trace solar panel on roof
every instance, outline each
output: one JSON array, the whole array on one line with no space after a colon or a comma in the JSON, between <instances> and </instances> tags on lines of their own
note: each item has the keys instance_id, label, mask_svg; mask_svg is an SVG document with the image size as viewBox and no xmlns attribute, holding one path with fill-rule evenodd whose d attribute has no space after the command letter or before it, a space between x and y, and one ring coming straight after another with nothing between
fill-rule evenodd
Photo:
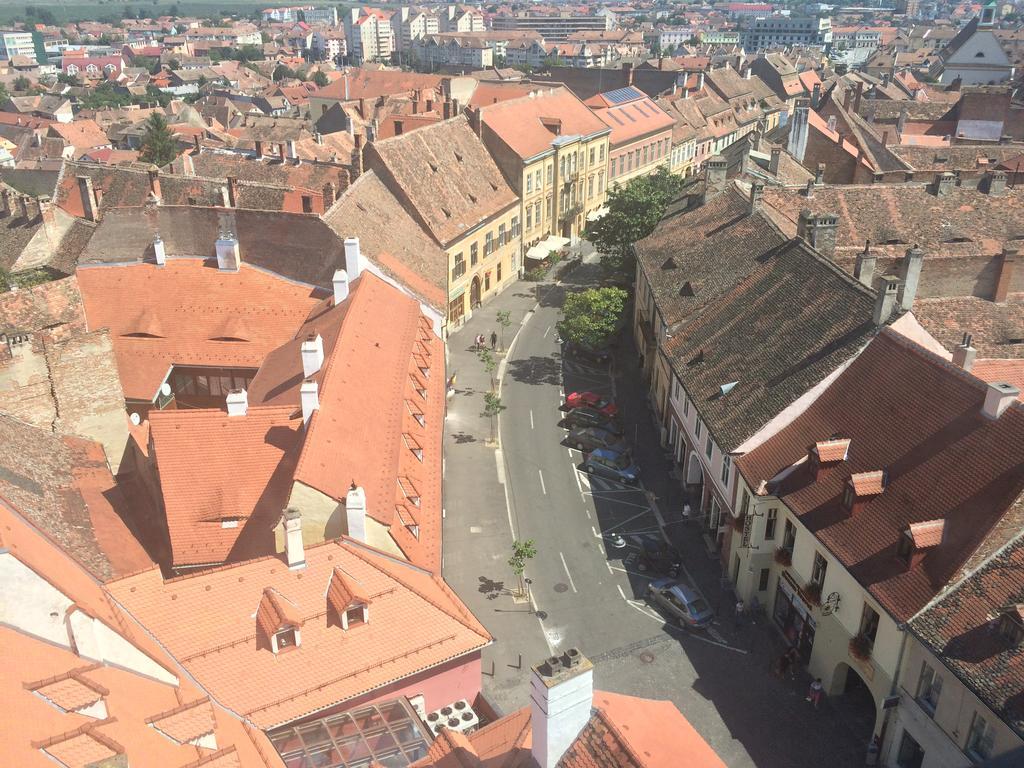
<instances>
[{"instance_id":1,"label":"solar panel on roof","mask_svg":"<svg viewBox=\"0 0 1024 768\"><path fill-rule=\"evenodd\" d=\"M635 88L629 85L628 87L613 90L601 94L604 99L613 104L619 104L634 100L644 95Z\"/></svg>"}]
</instances>

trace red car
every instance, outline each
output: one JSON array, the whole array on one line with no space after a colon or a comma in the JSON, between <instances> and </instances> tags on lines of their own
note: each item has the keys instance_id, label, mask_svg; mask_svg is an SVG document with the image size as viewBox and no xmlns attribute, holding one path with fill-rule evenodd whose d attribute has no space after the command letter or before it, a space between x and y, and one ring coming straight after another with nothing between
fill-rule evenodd
<instances>
[{"instance_id":1,"label":"red car","mask_svg":"<svg viewBox=\"0 0 1024 768\"><path fill-rule=\"evenodd\" d=\"M617 414L618 410L617 406L611 401L604 397L594 392L587 391L583 392L574 392L569 394L566 399L566 406L571 409L581 407L589 407L595 409L605 416L609 417L613 417Z\"/></svg>"}]
</instances>

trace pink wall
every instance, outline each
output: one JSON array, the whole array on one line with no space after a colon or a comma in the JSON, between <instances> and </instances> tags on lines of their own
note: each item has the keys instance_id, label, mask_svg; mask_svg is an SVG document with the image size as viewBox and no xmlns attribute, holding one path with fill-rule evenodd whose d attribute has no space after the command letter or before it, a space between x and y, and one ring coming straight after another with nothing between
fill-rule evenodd
<instances>
[{"instance_id":1,"label":"pink wall","mask_svg":"<svg viewBox=\"0 0 1024 768\"><path fill-rule=\"evenodd\" d=\"M322 711L307 719L315 720L337 711L345 711L365 704L390 700L403 696L411 698L422 694L425 698L425 708L428 713L460 699L466 699L472 704L480 692L482 671L481 656L479 650L467 656L458 658L413 677L407 678L358 698L349 700L329 710Z\"/></svg>"}]
</instances>

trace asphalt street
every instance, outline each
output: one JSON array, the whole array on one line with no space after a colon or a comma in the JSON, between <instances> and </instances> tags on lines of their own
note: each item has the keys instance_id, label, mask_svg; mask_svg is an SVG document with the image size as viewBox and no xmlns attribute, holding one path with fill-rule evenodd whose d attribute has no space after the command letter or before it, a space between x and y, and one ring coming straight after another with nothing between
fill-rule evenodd
<instances>
[{"instance_id":1,"label":"asphalt street","mask_svg":"<svg viewBox=\"0 0 1024 768\"><path fill-rule=\"evenodd\" d=\"M598 688L673 701L730 766L862 766L866 737L832 706L815 712L804 702L805 678L778 680L768 670L782 645L765 620L734 622L730 595L722 590L719 565L706 554L696 528L671 513L681 505L657 441L626 335L609 367L563 359L557 329L564 292L595 281L598 267L584 264L560 284L513 289L482 310L450 342L452 367L460 366L459 384L449 406L446 468L445 576L498 640L485 655L485 695L505 713L528 703L529 665L548 653L578 645L595 663ZM641 487L630 487L580 472L581 453L565 444L567 430L561 426L565 393L587 389L616 398L642 470ZM720 615L707 631L688 632L669 625L643 600L650 574L642 570L629 536L664 532L684 554L684 579L704 595ZM487 428L478 415L486 379L476 387L462 385L466 377L478 381L468 343L492 321L498 309L515 308L514 342L501 368L500 450L482 445ZM526 606L511 599L512 577L506 564L512 539L534 539L539 554L526 567L532 602Z\"/></svg>"}]
</instances>

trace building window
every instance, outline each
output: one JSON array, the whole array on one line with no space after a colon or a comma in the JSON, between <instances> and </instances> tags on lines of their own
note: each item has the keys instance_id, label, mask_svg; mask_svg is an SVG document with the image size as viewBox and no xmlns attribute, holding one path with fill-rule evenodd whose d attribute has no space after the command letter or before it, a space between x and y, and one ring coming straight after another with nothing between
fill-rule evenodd
<instances>
[{"instance_id":1,"label":"building window","mask_svg":"<svg viewBox=\"0 0 1024 768\"><path fill-rule=\"evenodd\" d=\"M827 560L819 553L816 551L812 570L811 581L821 587L823 587L826 575L827 567Z\"/></svg>"},{"instance_id":2,"label":"building window","mask_svg":"<svg viewBox=\"0 0 1024 768\"><path fill-rule=\"evenodd\" d=\"M526 176L526 194L532 193L533 189L533 174L529 172Z\"/></svg>"},{"instance_id":3,"label":"building window","mask_svg":"<svg viewBox=\"0 0 1024 768\"><path fill-rule=\"evenodd\" d=\"M930 715L934 715L942 688L942 678L935 675L935 669L926 662L923 662L918 684L916 698L919 703Z\"/></svg>"},{"instance_id":4,"label":"building window","mask_svg":"<svg viewBox=\"0 0 1024 768\"><path fill-rule=\"evenodd\" d=\"M533 215L533 208L532 204L526 206L526 230L529 231L532 229Z\"/></svg>"},{"instance_id":5,"label":"building window","mask_svg":"<svg viewBox=\"0 0 1024 768\"><path fill-rule=\"evenodd\" d=\"M589 163L592 167L595 163L596 148L592 146L589 150Z\"/></svg>"},{"instance_id":6,"label":"building window","mask_svg":"<svg viewBox=\"0 0 1024 768\"><path fill-rule=\"evenodd\" d=\"M475 266L478 261L478 244L474 242L470 247L470 266Z\"/></svg>"},{"instance_id":7,"label":"building window","mask_svg":"<svg viewBox=\"0 0 1024 768\"><path fill-rule=\"evenodd\" d=\"M684 417L688 417L689 407L689 401L687 396L684 391L683 396L683 413Z\"/></svg>"},{"instance_id":8,"label":"building window","mask_svg":"<svg viewBox=\"0 0 1024 768\"><path fill-rule=\"evenodd\" d=\"M497 265L497 281L500 285L500 283L502 279L502 265L500 261L499 261Z\"/></svg>"},{"instance_id":9,"label":"building window","mask_svg":"<svg viewBox=\"0 0 1024 768\"><path fill-rule=\"evenodd\" d=\"M549 163L547 167L547 184L550 185L553 183L553 163Z\"/></svg>"},{"instance_id":10,"label":"building window","mask_svg":"<svg viewBox=\"0 0 1024 768\"><path fill-rule=\"evenodd\" d=\"M297 646L296 632L294 628L290 627L277 632L274 636L276 648L276 652Z\"/></svg>"},{"instance_id":11,"label":"building window","mask_svg":"<svg viewBox=\"0 0 1024 768\"><path fill-rule=\"evenodd\" d=\"M361 606L357 606L348 609L345 616L347 629L364 622L364 610Z\"/></svg>"},{"instance_id":12,"label":"building window","mask_svg":"<svg viewBox=\"0 0 1024 768\"><path fill-rule=\"evenodd\" d=\"M603 162L605 157L605 146L606 145L602 144L599 147L599 159L602 163Z\"/></svg>"},{"instance_id":13,"label":"building window","mask_svg":"<svg viewBox=\"0 0 1024 768\"><path fill-rule=\"evenodd\" d=\"M494 236L492 232L488 232L485 236L485 241L483 253L485 259L487 257L494 251Z\"/></svg>"},{"instance_id":14,"label":"building window","mask_svg":"<svg viewBox=\"0 0 1024 768\"><path fill-rule=\"evenodd\" d=\"M784 529L783 548L791 553L794 551L795 543L796 529L792 522L786 519Z\"/></svg>"},{"instance_id":15,"label":"building window","mask_svg":"<svg viewBox=\"0 0 1024 768\"><path fill-rule=\"evenodd\" d=\"M766 514L766 518L764 539L767 541L771 541L775 539L778 514L778 508L770 508Z\"/></svg>"},{"instance_id":16,"label":"building window","mask_svg":"<svg viewBox=\"0 0 1024 768\"><path fill-rule=\"evenodd\" d=\"M989 759L993 750L994 732L991 726L979 712L975 712L973 716L965 747L968 756L977 761L984 761Z\"/></svg>"},{"instance_id":17,"label":"building window","mask_svg":"<svg viewBox=\"0 0 1024 768\"><path fill-rule=\"evenodd\" d=\"M542 184L542 170L538 169L535 173L535 187L537 191L540 191Z\"/></svg>"},{"instance_id":18,"label":"building window","mask_svg":"<svg viewBox=\"0 0 1024 768\"><path fill-rule=\"evenodd\" d=\"M304 213L313 213L312 197L308 195L303 195L301 199L302 199L302 209Z\"/></svg>"},{"instance_id":19,"label":"building window","mask_svg":"<svg viewBox=\"0 0 1024 768\"><path fill-rule=\"evenodd\" d=\"M600 194L604 189L604 172L600 171L598 174L598 193Z\"/></svg>"},{"instance_id":20,"label":"building window","mask_svg":"<svg viewBox=\"0 0 1024 768\"><path fill-rule=\"evenodd\" d=\"M746 515L749 509L750 503L750 496L746 488L743 489L739 515L742 517Z\"/></svg>"},{"instance_id":21,"label":"building window","mask_svg":"<svg viewBox=\"0 0 1024 768\"><path fill-rule=\"evenodd\" d=\"M702 432L702 423L699 415L696 420L695 427L695 437L698 441L700 439Z\"/></svg>"},{"instance_id":22,"label":"building window","mask_svg":"<svg viewBox=\"0 0 1024 768\"><path fill-rule=\"evenodd\" d=\"M759 576L759 582L758 591L766 591L768 587L768 583L769 579L770 569L766 568L761 568Z\"/></svg>"},{"instance_id":23,"label":"building window","mask_svg":"<svg viewBox=\"0 0 1024 768\"><path fill-rule=\"evenodd\" d=\"M879 614L865 601L862 611L862 615L860 624L859 635L865 638L871 647L873 647L877 633L879 622Z\"/></svg>"},{"instance_id":24,"label":"building window","mask_svg":"<svg viewBox=\"0 0 1024 768\"><path fill-rule=\"evenodd\" d=\"M506 224L500 224L498 228L498 247L503 247L506 243Z\"/></svg>"},{"instance_id":25,"label":"building window","mask_svg":"<svg viewBox=\"0 0 1024 768\"><path fill-rule=\"evenodd\" d=\"M548 195L546 202L546 214L548 219L550 220L552 216L552 197Z\"/></svg>"},{"instance_id":26,"label":"building window","mask_svg":"<svg viewBox=\"0 0 1024 768\"><path fill-rule=\"evenodd\" d=\"M511 238L517 238L521 236L520 220L518 216L513 216L511 220Z\"/></svg>"},{"instance_id":27,"label":"building window","mask_svg":"<svg viewBox=\"0 0 1024 768\"><path fill-rule=\"evenodd\" d=\"M594 194L594 177L590 176L588 179L587 196L588 198L592 198Z\"/></svg>"},{"instance_id":28,"label":"building window","mask_svg":"<svg viewBox=\"0 0 1024 768\"><path fill-rule=\"evenodd\" d=\"M460 252L455 255L454 259L455 263L452 270L452 280L455 281L462 277L466 271L466 266L463 253Z\"/></svg>"},{"instance_id":29,"label":"building window","mask_svg":"<svg viewBox=\"0 0 1024 768\"><path fill-rule=\"evenodd\" d=\"M723 454L722 464L721 479L723 485L728 486L731 466L731 458L728 454Z\"/></svg>"},{"instance_id":30,"label":"building window","mask_svg":"<svg viewBox=\"0 0 1024 768\"><path fill-rule=\"evenodd\" d=\"M714 451L714 446L713 439L710 433L709 433L706 440L705 451L706 457L710 460L712 459Z\"/></svg>"}]
</instances>

